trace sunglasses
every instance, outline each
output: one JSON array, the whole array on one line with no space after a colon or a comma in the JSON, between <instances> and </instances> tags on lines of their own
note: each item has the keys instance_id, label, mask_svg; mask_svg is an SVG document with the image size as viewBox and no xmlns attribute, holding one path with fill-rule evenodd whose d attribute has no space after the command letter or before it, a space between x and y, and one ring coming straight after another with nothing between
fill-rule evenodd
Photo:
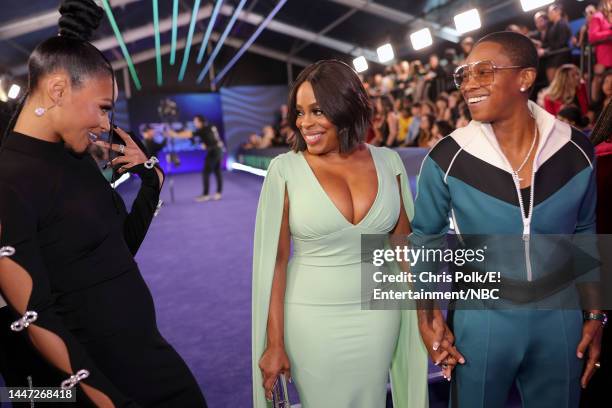
<instances>
[{"instance_id":1,"label":"sunglasses","mask_svg":"<svg viewBox=\"0 0 612 408\"><path fill-rule=\"evenodd\" d=\"M468 82L470 75L481 86L491 85L494 81L495 72L499 70L512 69L522 69L528 67L522 66L502 66L504 67L496 66L492 61L485 60L458 66L453 75L454 83L459 90L463 84Z\"/></svg>"}]
</instances>

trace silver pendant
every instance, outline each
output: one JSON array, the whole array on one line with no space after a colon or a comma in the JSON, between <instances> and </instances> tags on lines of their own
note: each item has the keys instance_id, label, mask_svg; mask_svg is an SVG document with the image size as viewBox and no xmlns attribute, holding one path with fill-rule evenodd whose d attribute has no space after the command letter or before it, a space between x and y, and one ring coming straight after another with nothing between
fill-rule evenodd
<instances>
[{"instance_id":1,"label":"silver pendant","mask_svg":"<svg viewBox=\"0 0 612 408\"><path fill-rule=\"evenodd\" d=\"M43 116L46 111L46 109L42 107L39 107L34 110L35 115L39 117Z\"/></svg>"}]
</instances>

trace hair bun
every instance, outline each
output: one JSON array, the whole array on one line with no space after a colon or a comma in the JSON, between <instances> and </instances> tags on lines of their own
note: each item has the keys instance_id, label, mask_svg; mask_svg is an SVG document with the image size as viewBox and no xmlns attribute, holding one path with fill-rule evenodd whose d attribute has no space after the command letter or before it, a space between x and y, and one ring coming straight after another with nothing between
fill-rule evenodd
<instances>
[{"instance_id":1,"label":"hair bun","mask_svg":"<svg viewBox=\"0 0 612 408\"><path fill-rule=\"evenodd\" d=\"M73 38L85 41L89 41L92 38L95 31L99 26L104 14L102 9L96 5L93 0L63 0L59 9L61 16L58 23L60 36Z\"/></svg>"}]
</instances>

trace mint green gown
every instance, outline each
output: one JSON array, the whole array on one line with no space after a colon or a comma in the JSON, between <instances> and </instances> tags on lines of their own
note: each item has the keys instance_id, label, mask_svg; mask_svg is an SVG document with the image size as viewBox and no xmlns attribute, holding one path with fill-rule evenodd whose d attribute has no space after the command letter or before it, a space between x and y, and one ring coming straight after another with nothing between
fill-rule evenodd
<instances>
[{"instance_id":1,"label":"mint green gown","mask_svg":"<svg viewBox=\"0 0 612 408\"><path fill-rule=\"evenodd\" d=\"M373 205L361 222L354 226L340 213L319 183L302 153L290 152L276 157L270 164L260 197L257 215L254 250L252 309L253 395L255 408L267 407L262 386L262 378L258 362L265 348L268 309L286 187L289 200L289 217L293 254L288 265L285 301L285 345L291 364L291 371L303 408L385 408L387 382L390 374L395 408L422 408L428 406L427 389L427 354L418 331L416 312L412 310L361 310L361 234L378 234L391 232L402 210L412 219L413 203L405 170L399 155L390 149L368 146L375 164L378 178L378 191ZM397 175L401 176L401 192L397 182ZM400 194L405 205L401 209Z\"/></svg>"}]
</instances>

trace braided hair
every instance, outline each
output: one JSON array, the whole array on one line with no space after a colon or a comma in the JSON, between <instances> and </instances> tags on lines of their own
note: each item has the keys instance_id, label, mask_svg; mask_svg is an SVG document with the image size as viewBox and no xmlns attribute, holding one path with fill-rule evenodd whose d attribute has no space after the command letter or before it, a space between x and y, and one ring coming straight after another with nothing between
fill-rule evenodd
<instances>
[{"instance_id":1,"label":"braided hair","mask_svg":"<svg viewBox=\"0 0 612 408\"><path fill-rule=\"evenodd\" d=\"M21 99L7 127L5 135L12 131L29 95L38 87L41 80L46 75L62 70L69 75L72 87L79 88L83 83L85 79L102 75L110 75L113 83L113 99L114 101L115 83L114 72L108 59L95 47L89 42L95 31L99 26L104 15L103 10L92 0L62 0L59 10L61 16L58 22L58 35L47 39L38 45L31 54L28 61L28 88ZM114 108L111 112L111 124L113 124Z\"/></svg>"}]
</instances>

